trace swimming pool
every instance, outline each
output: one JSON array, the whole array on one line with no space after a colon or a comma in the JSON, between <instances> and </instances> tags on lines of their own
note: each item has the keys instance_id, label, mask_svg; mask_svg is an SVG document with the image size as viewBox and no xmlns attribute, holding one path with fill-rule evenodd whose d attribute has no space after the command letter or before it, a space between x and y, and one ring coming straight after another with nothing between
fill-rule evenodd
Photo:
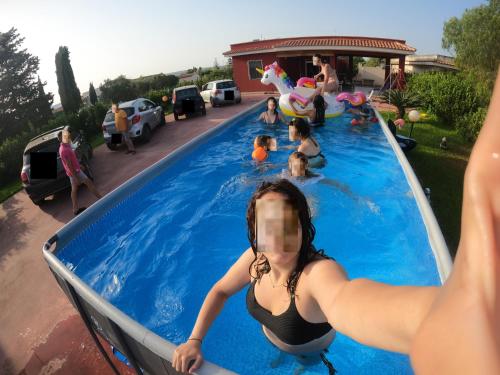
<instances>
[{"instance_id":1,"label":"swimming pool","mask_svg":"<svg viewBox=\"0 0 500 375\"><path fill-rule=\"evenodd\" d=\"M206 293L248 246L245 216L247 202L259 182L267 178L277 178L285 167L290 150L275 151L264 165L257 166L250 158L254 136L267 133L278 138L278 146L290 144L286 125L276 128L252 122L264 106L258 106L207 137L195 147L186 149L140 186L113 203L112 208L100 213L96 210L80 232L58 245L56 255L68 268L106 300L147 328L174 344L183 343L190 333ZM422 192L411 188L406 175L382 127L378 123L364 128L351 126L347 115L327 120L326 126L312 130L328 161L325 167L316 171L322 178L299 184L312 206L317 233L315 243L344 266L351 278L364 277L397 285L440 285L443 275L436 262L435 250L431 246L432 237L440 234L421 218L426 203L415 199L415 194L422 196ZM277 350L267 342L257 322L246 312L245 289L228 301L204 340L203 351L206 360L233 371L244 374L289 374L297 364L290 356L279 368L272 369L269 364L277 355ZM347 374L412 373L408 357L360 345L339 333L330 348L329 358L339 372ZM306 374L326 373L323 365L308 367ZM326 181L348 186L352 194L347 194Z\"/></svg>"}]
</instances>

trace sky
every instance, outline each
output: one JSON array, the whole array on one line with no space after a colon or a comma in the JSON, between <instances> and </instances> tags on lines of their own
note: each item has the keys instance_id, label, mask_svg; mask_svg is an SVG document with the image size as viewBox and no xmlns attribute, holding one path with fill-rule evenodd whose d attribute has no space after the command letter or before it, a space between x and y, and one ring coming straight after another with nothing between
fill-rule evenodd
<instances>
[{"instance_id":1,"label":"sky","mask_svg":"<svg viewBox=\"0 0 500 375\"><path fill-rule=\"evenodd\" d=\"M39 75L46 84L45 90L54 93L54 103L60 102L55 71L55 54L61 45L69 47L71 62L77 84L82 93L88 90L90 81L97 87L107 78L114 78L123 73L128 79L162 72L167 73L200 66L204 67L213 66L215 58L220 65L227 61L222 53L230 49L230 44L248 41L259 38L269 39L283 37L328 35L363 36L402 39L417 49L417 54L451 54L441 47L443 23L454 16L460 17L466 9L485 3L479 0L442 0L392 1L384 0L330 1L316 2L288 0L216 1L172 1L150 0L146 1L74 0L0 0L0 33L15 27L24 39L23 48L40 59Z\"/></svg>"}]
</instances>

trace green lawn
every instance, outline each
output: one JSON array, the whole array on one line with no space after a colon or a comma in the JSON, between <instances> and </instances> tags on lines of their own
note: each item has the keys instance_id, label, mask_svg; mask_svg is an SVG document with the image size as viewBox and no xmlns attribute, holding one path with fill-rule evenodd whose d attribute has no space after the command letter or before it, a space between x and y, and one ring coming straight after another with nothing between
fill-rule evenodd
<instances>
[{"instance_id":1,"label":"green lawn","mask_svg":"<svg viewBox=\"0 0 500 375\"><path fill-rule=\"evenodd\" d=\"M0 187L0 203L4 201L8 198L13 195L17 192L22 189L21 181L20 180L12 182Z\"/></svg>"},{"instance_id":2,"label":"green lawn","mask_svg":"<svg viewBox=\"0 0 500 375\"><path fill-rule=\"evenodd\" d=\"M429 187L431 191L431 204L453 258L454 259L460 236L461 209L464 173L473 144L464 141L456 131L442 125L432 116L429 119L415 124L412 136L418 143L417 147L410 152L407 157L421 183L422 187ZM398 134L408 136L411 126L407 120L406 124ZM443 150L439 147L442 137L446 137L448 142L448 150ZM381 112L382 116L386 119L395 117L393 112Z\"/></svg>"}]
</instances>

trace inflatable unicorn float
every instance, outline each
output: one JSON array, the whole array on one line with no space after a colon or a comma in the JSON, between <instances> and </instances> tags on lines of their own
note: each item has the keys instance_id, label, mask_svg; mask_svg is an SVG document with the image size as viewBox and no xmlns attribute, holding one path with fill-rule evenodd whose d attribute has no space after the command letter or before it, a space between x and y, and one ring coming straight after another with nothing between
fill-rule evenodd
<instances>
[{"instance_id":1,"label":"inflatable unicorn float","mask_svg":"<svg viewBox=\"0 0 500 375\"><path fill-rule=\"evenodd\" d=\"M308 77L303 77L298 80L296 86L293 85L292 81L285 71L275 62L264 67L264 70L256 68L257 71L262 74L261 83L267 85L274 84L280 93L279 104L280 109L285 115L295 117L307 117L304 115L299 115L295 113L292 107L294 104L296 109L303 111L314 109L312 101L307 99L313 95L317 86L316 81ZM338 95L326 92L323 96L327 105L324 117L329 118L339 116L348 108L360 106L366 102L366 96L361 92L351 93L343 92Z\"/></svg>"}]
</instances>

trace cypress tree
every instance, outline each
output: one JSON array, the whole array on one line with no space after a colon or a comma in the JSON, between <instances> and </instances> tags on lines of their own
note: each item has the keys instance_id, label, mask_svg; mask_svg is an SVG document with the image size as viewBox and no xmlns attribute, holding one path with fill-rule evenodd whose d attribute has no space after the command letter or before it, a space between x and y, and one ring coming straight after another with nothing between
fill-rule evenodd
<instances>
[{"instance_id":1,"label":"cypress tree","mask_svg":"<svg viewBox=\"0 0 500 375\"><path fill-rule=\"evenodd\" d=\"M65 46L61 46L55 56L56 72L60 98L62 107L66 113L77 112L82 104L81 96L75 80L69 57L69 49Z\"/></svg>"},{"instance_id":2,"label":"cypress tree","mask_svg":"<svg viewBox=\"0 0 500 375\"><path fill-rule=\"evenodd\" d=\"M89 86L89 99L91 104L94 105L96 104L98 100L96 92L92 82L91 82Z\"/></svg>"}]
</instances>

